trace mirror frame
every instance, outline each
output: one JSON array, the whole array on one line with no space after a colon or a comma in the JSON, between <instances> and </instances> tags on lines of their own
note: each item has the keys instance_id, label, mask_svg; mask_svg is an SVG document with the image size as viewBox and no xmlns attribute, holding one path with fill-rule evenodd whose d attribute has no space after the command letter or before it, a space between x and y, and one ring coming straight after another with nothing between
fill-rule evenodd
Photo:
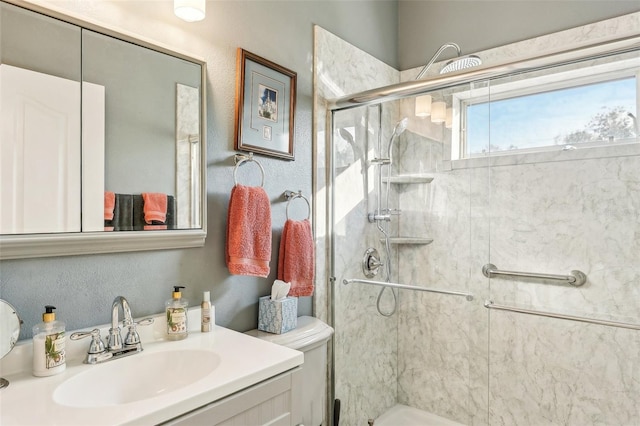
<instances>
[{"instance_id":1,"label":"mirror frame","mask_svg":"<svg viewBox=\"0 0 640 426\"><path fill-rule=\"evenodd\" d=\"M2 0L5 2L38 13L93 31L201 65L200 110L201 154L200 158L201 196L201 204L200 209L202 228L162 231L85 232L40 234L0 235L0 260L45 257L142 251L199 247L203 246L207 235L206 224L207 215L206 208L207 201L206 154L207 137L206 128L206 63L203 59L177 51L149 40L70 14L66 11L27 2L23 0Z\"/></svg>"}]
</instances>

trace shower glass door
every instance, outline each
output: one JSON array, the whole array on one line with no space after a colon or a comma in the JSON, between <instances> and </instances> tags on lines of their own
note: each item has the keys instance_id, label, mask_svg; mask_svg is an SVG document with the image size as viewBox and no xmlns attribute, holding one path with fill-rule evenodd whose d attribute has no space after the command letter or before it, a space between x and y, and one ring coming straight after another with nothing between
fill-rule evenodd
<instances>
[{"instance_id":1,"label":"shower glass door","mask_svg":"<svg viewBox=\"0 0 640 426\"><path fill-rule=\"evenodd\" d=\"M636 425L640 419L640 219L640 145L638 124L640 55L636 50L454 86L415 97L333 112L328 156L329 241L330 317L336 333L333 351L333 398L340 400L340 426L359 426L371 419L376 426L415 424L486 425L595 424ZM430 115L417 116L429 96ZM384 283L403 287L382 291Z\"/></svg>"},{"instance_id":2,"label":"shower glass door","mask_svg":"<svg viewBox=\"0 0 640 426\"><path fill-rule=\"evenodd\" d=\"M334 362L334 397L340 400L340 425L359 425L371 420L380 425L397 425L400 420L389 416L417 415L416 422L450 421L454 424L469 424L486 419L487 338L486 311L476 293L486 293L486 278L473 276L472 260L479 264L488 256L487 238L471 239L472 233L487 232L487 220L472 216L472 210L487 199L488 168L454 170L451 165L452 130L446 118L446 110L453 107L453 91L430 93L434 102L445 103L443 120L415 117L414 98L334 112L332 134L332 272L335 278L332 290L332 316L335 329ZM366 276L367 255L373 248L380 263L376 275ZM366 281L413 287L399 289L370 284ZM467 86L458 90L473 91L480 85Z\"/></svg>"},{"instance_id":3,"label":"shower glass door","mask_svg":"<svg viewBox=\"0 0 640 426\"><path fill-rule=\"evenodd\" d=\"M637 115L639 55L634 51L492 80L489 103L480 102L474 107L485 112L490 144L471 139L469 152L486 150L491 160L488 210L490 251L486 262L490 270L520 272L526 276L489 272L489 396L489 424L604 424L631 425L640 422L640 360L640 338L638 330L625 328L625 324L640 324L640 220L640 147L635 119ZM622 324L604 325L582 321L614 321Z\"/></svg>"},{"instance_id":4,"label":"shower glass door","mask_svg":"<svg viewBox=\"0 0 640 426\"><path fill-rule=\"evenodd\" d=\"M397 399L397 366L398 316L387 317L379 314L376 305L380 288L356 284L343 285L343 279L364 278L362 262L367 248L375 248L382 254L381 234L375 225L369 222L367 216L375 207L378 188L377 174L380 166L370 163L378 154L378 142L390 132L382 127L381 116L389 116L393 113L382 107L363 107L335 113L333 121L332 171L333 185L332 276L336 277L333 289L332 317L335 330L334 345L334 397L340 400L340 424L347 425L366 424L367 420L379 416L379 407L392 407ZM393 294L386 290L381 299L382 309L393 309ZM380 268L379 274L371 279L378 279L384 274Z\"/></svg>"}]
</instances>

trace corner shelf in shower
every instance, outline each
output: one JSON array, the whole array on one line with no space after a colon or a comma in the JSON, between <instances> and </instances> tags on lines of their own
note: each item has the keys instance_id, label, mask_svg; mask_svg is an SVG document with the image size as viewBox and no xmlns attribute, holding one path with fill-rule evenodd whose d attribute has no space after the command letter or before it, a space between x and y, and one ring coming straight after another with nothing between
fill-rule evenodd
<instances>
[{"instance_id":1,"label":"corner shelf in shower","mask_svg":"<svg viewBox=\"0 0 640 426\"><path fill-rule=\"evenodd\" d=\"M427 245L432 243L433 239L428 238L414 237L390 237L389 240L390 244L401 245ZM380 239L381 243L385 241L384 237L383 239Z\"/></svg>"},{"instance_id":2,"label":"corner shelf in shower","mask_svg":"<svg viewBox=\"0 0 640 426\"><path fill-rule=\"evenodd\" d=\"M382 179L385 184L388 180L392 184L418 184L429 183L433 181L434 177L433 175L398 175L400 176L383 177Z\"/></svg>"}]
</instances>

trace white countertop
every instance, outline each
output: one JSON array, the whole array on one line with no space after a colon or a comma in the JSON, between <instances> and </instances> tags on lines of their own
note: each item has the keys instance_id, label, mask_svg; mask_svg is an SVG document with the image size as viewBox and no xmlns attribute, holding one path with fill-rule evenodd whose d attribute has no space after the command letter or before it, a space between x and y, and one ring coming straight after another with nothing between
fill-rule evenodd
<instances>
[{"instance_id":1,"label":"white countertop","mask_svg":"<svg viewBox=\"0 0 640 426\"><path fill-rule=\"evenodd\" d=\"M176 341L163 340L164 315L155 316L157 322L146 331L139 326L144 351L127 358L142 357L146 354L164 351L174 351L179 355L180 351L197 350L211 351L220 358L220 364L210 373L190 385L174 390L169 390L151 398L119 405L99 407L73 407L61 405L54 401L53 394L57 387L72 377L91 369L95 369L108 364L115 364L128 359L123 358L96 365L82 364L84 352L89 345L89 338L78 341L67 341L67 367L63 373L48 377L34 377L31 373L30 341L20 342L9 355L2 360L0 372L10 383L8 388L0 390L0 422L3 426L16 425L87 425L151 424L165 421L202 406L301 365L304 358L301 352L217 326L209 334L191 330L186 340ZM189 309L190 328L199 329L199 309ZM121 380L128 380L125 373Z\"/></svg>"}]
</instances>

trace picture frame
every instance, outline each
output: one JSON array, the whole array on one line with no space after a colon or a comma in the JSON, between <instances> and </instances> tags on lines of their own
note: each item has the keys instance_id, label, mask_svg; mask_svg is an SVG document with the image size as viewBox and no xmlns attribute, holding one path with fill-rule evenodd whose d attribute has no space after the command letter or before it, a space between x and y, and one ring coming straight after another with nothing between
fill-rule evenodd
<instances>
[{"instance_id":1,"label":"picture frame","mask_svg":"<svg viewBox=\"0 0 640 426\"><path fill-rule=\"evenodd\" d=\"M294 151L294 123L296 96L297 73L239 47L237 53L235 131L235 139L234 148L238 150L262 154L288 160L295 160Z\"/></svg>"}]
</instances>

